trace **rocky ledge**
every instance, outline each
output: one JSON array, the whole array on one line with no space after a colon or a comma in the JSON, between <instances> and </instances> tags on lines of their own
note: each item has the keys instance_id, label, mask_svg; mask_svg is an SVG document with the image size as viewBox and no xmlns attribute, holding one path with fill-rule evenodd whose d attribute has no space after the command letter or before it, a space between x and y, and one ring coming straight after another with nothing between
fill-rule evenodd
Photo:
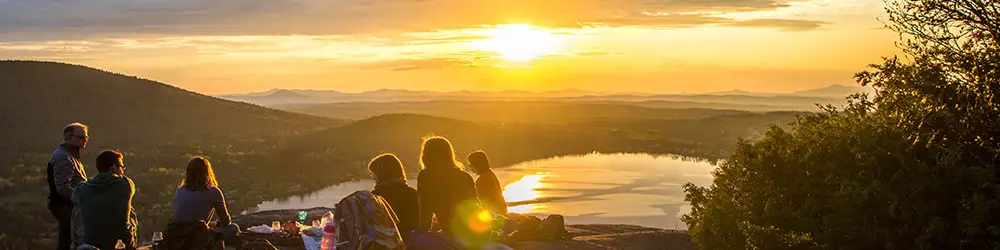
<instances>
[{"instance_id":1,"label":"rocky ledge","mask_svg":"<svg viewBox=\"0 0 1000 250\"><path fill-rule=\"evenodd\" d=\"M538 242L530 241L518 242L510 247L517 249L533 250L538 249L570 249L574 250L607 249L659 249L692 250L697 249L688 236L686 231L656 229L631 225L588 224L586 225L567 225L567 230L573 236L572 240L561 242ZM274 221L288 222L297 219L298 211L308 211L306 222L319 219L330 209L320 207L301 210L287 210L265 211L237 216L232 220L244 229L256 225L269 225ZM285 238L268 238L279 249L304 249L302 242L298 237L289 237Z\"/></svg>"}]
</instances>

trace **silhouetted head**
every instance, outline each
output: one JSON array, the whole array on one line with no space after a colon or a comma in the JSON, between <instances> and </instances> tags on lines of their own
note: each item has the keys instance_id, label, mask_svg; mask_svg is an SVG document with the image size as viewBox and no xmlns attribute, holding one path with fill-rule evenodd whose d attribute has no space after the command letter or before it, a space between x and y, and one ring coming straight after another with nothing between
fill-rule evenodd
<instances>
[{"instance_id":1,"label":"silhouetted head","mask_svg":"<svg viewBox=\"0 0 1000 250\"><path fill-rule=\"evenodd\" d=\"M186 170L186 176L181 185L191 191L205 190L212 187L217 187L218 184L216 180L214 172L209 161L206 158L198 156L189 161Z\"/></svg>"},{"instance_id":2,"label":"silhouetted head","mask_svg":"<svg viewBox=\"0 0 1000 250\"><path fill-rule=\"evenodd\" d=\"M78 122L74 122L65 126L63 130L63 135L65 143L82 149L85 148L89 139L88 132L88 127L83 124Z\"/></svg>"},{"instance_id":3,"label":"silhouetted head","mask_svg":"<svg viewBox=\"0 0 1000 250\"><path fill-rule=\"evenodd\" d=\"M108 172L121 175L124 174L125 167L123 163L123 155L115 151L110 150L101 152L96 159L97 168L98 172L104 173L108 173Z\"/></svg>"},{"instance_id":4,"label":"silhouetted head","mask_svg":"<svg viewBox=\"0 0 1000 250\"><path fill-rule=\"evenodd\" d=\"M399 180L405 181L406 179L405 171L400 160L394 155L390 153L386 153L375 157L369 162L368 167L369 171L374 174L376 183L381 183L386 181Z\"/></svg>"},{"instance_id":5,"label":"silhouetted head","mask_svg":"<svg viewBox=\"0 0 1000 250\"><path fill-rule=\"evenodd\" d=\"M462 169L463 167L461 163L455 160L455 154L451 143L446 138L438 136L432 136L424 139L420 157L422 169L453 168Z\"/></svg>"},{"instance_id":6,"label":"silhouetted head","mask_svg":"<svg viewBox=\"0 0 1000 250\"><path fill-rule=\"evenodd\" d=\"M491 168L490 163L488 157L484 151L479 150L470 154L467 158L468 163L470 168L474 173L479 174L487 171Z\"/></svg>"}]
</instances>

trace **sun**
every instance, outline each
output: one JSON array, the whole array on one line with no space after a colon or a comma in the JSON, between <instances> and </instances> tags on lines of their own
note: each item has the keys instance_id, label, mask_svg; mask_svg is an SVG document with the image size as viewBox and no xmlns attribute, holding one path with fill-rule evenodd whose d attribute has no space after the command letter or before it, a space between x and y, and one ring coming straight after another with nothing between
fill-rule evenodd
<instances>
[{"instance_id":1,"label":"sun","mask_svg":"<svg viewBox=\"0 0 1000 250\"><path fill-rule=\"evenodd\" d=\"M550 31L538 28L528 24L502 24L483 32L488 38L472 42L472 47L483 51L487 51L499 54L499 57L511 62L523 62L533 60L545 55L556 53L563 41L562 37L552 34Z\"/></svg>"}]
</instances>

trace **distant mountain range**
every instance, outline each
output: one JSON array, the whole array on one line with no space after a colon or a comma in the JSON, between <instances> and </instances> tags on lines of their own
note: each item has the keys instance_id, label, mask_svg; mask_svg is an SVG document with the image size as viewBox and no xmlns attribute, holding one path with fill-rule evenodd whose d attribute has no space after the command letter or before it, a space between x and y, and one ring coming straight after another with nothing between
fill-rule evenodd
<instances>
[{"instance_id":1,"label":"distant mountain range","mask_svg":"<svg viewBox=\"0 0 1000 250\"><path fill-rule=\"evenodd\" d=\"M230 100L246 102L266 106L288 104L330 103L353 102L397 102L443 100L462 101L485 100L521 100L557 98L594 95L606 95L610 93L589 92L580 90L569 89L565 90L541 92L534 92L515 90L488 92L466 91L443 92L394 89L383 89L359 93L349 93L330 90L307 90L285 89L273 89L265 92L243 94L221 95L217 97Z\"/></svg>"},{"instance_id":2,"label":"distant mountain range","mask_svg":"<svg viewBox=\"0 0 1000 250\"><path fill-rule=\"evenodd\" d=\"M842 98L855 93L871 93L873 92L871 88L857 86L837 85L832 85L824 87L797 91L787 93L776 93L754 92L737 89L726 91L707 93L713 95L733 95L756 96L772 97L779 96L817 97L822 98Z\"/></svg>"},{"instance_id":3,"label":"distant mountain range","mask_svg":"<svg viewBox=\"0 0 1000 250\"><path fill-rule=\"evenodd\" d=\"M734 90L701 94L651 94L630 92L626 93L593 92L571 89L555 91L537 92L514 90L487 92L466 91L442 92L393 89L384 89L359 93L349 93L330 90L307 90L275 89L258 93L238 94L217 96L224 99L246 102L266 106L283 106L301 104L364 102L382 103L393 102L452 101L575 101L598 102L649 102L654 101L704 103L742 105L762 105L791 108L788 110L801 110L813 108L815 104L834 104L843 102L848 95L860 92L871 92L868 89L856 86L833 85L825 87L786 93L764 93Z\"/></svg>"}]
</instances>

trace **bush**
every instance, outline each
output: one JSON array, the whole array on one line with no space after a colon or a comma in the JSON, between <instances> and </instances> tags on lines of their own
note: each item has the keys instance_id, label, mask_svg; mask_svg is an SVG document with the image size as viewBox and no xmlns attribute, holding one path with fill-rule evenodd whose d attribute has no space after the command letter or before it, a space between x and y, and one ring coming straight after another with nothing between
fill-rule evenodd
<instances>
[{"instance_id":1,"label":"bush","mask_svg":"<svg viewBox=\"0 0 1000 250\"><path fill-rule=\"evenodd\" d=\"M994 101L1000 93L1000 80L996 66L1000 64L1000 12L1000 3L989 1L903 0L888 3L893 29L910 38L905 44L909 59L891 58L857 75L858 82L876 88L875 97L854 96L842 112L828 107L824 113L803 117L789 130L773 128L758 142L740 142L735 153L716 170L714 184L709 187L686 186L687 198L692 204L692 212L683 218L690 228L690 234L702 249L993 249L1000 245L1000 228L990 222L1000 220L1000 176L995 163L1000 154L1000 109Z\"/></svg>"}]
</instances>

